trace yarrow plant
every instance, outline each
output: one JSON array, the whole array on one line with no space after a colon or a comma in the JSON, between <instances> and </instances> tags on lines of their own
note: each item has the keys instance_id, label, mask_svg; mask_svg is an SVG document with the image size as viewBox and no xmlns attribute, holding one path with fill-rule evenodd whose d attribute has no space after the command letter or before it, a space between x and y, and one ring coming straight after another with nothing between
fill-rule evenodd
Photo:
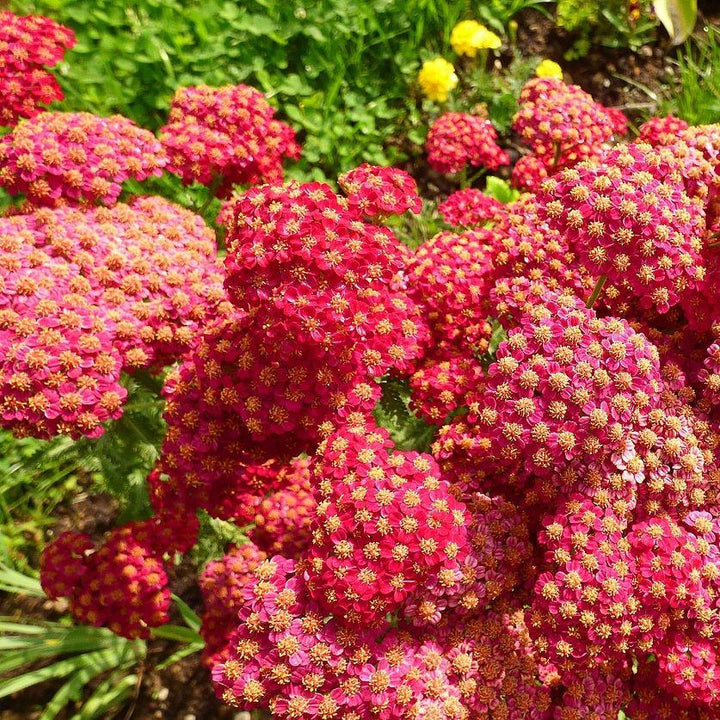
<instances>
[{"instance_id":1,"label":"yarrow plant","mask_svg":"<svg viewBox=\"0 0 720 720\"><path fill-rule=\"evenodd\" d=\"M429 131L426 142L426 150L430 167L441 173L457 173L468 167L482 167L493 170L509 163L509 155L497 144L498 134L490 121L481 117L464 113L449 112L444 114L434 122Z\"/></svg>"},{"instance_id":2,"label":"yarrow plant","mask_svg":"<svg viewBox=\"0 0 720 720\"><path fill-rule=\"evenodd\" d=\"M166 431L146 487L151 511L98 537L69 530L47 546L41 561L41 583L50 598L65 598L73 618L133 638L149 638L169 619L174 567L210 526L231 527L229 546L201 570L203 660L218 698L233 708L296 720L534 719L716 717L720 712L718 606L720 595L720 307L717 302L720 127L688 127L674 118L651 120L636 143L619 143L626 119L560 79L547 63L522 91L514 129L531 152L513 164L513 181L531 191L505 204L469 187L452 194L439 208L447 227L411 251L395 233L423 205L413 178L402 170L363 164L337 179L342 195L325 182L282 183L282 159L298 155L294 136L259 92L245 86L178 89L160 140L124 119L44 112L19 125L2 140L2 184L26 199L0 220L0 422L18 435L100 437L123 412L130 377L156 376ZM427 140L429 164L443 174L511 164L494 126L482 116L452 112L436 118ZM212 231L199 215L157 197L118 198L124 179L148 177L165 169L208 186L210 198L244 185L223 207L222 260ZM451 64L439 59L426 64L419 80L427 96L443 102L458 79ZM484 48L475 25L461 24L453 35L458 53ZM55 48L32 60L48 63L62 54Z\"/></svg>"}]
</instances>

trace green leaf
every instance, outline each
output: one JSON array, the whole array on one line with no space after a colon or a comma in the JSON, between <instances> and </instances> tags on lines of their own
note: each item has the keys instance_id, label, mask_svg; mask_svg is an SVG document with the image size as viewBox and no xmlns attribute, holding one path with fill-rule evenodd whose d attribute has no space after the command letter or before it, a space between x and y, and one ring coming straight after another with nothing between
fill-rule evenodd
<instances>
[{"instance_id":1,"label":"green leaf","mask_svg":"<svg viewBox=\"0 0 720 720\"><path fill-rule=\"evenodd\" d=\"M381 398L375 408L374 413L377 422L386 429L397 448L401 450L425 451L433 441L435 433L435 427L428 424L414 414L410 408L410 390L408 382L395 379L384 378L381 382L382 392Z\"/></svg>"},{"instance_id":2,"label":"green leaf","mask_svg":"<svg viewBox=\"0 0 720 720\"><path fill-rule=\"evenodd\" d=\"M8 696L44 681L61 678L84 669L92 670L94 676L113 668L127 660L127 656L133 656L134 652L129 643L119 652L114 648L80 655L59 661L51 665L27 672L0 683L0 699Z\"/></svg>"},{"instance_id":3,"label":"green leaf","mask_svg":"<svg viewBox=\"0 0 720 720\"><path fill-rule=\"evenodd\" d=\"M97 718L106 718L111 709L120 705L129 697L138 683L138 676L134 674L125 675L119 678L116 672L99 685L85 703L81 711L70 720L93 720Z\"/></svg>"},{"instance_id":4,"label":"green leaf","mask_svg":"<svg viewBox=\"0 0 720 720\"><path fill-rule=\"evenodd\" d=\"M196 631L199 631L201 624L201 619L183 599L173 593L172 598L182 618L188 626L190 628Z\"/></svg>"},{"instance_id":5,"label":"green leaf","mask_svg":"<svg viewBox=\"0 0 720 720\"><path fill-rule=\"evenodd\" d=\"M53 720L70 701L79 699L83 688L95 675L94 671L88 668L84 668L79 670L74 674L63 684L44 708L39 720Z\"/></svg>"},{"instance_id":6,"label":"green leaf","mask_svg":"<svg viewBox=\"0 0 720 720\"><path fill-rule=\"evenodd\" d=\"M163 670L184 658L197 652L201 652L205 646L204 642L202 643L192 643L185 646L169 656L159 664L158 664L156 669L159 671Z\"/></svg>"},{"instance_id":7,"label":"green leaf","mask_svg":"<svg viewBox=\"0 0 720 720\"><path fill-rule=\"evenodd\" d=\"M3 564L0 564L0 590L7 592L30 595L38 597L44 597L45 595L40 583L37 579L16 571Z\"/></svg>"},{"instance_id":8,"label":"green leaf","mask_svg":"<svg viewBox=\"0 0 720 720\"><path fill-rule=\"evenodd\" d=\"M677 45L687 39L694 29L697 17L697 0L654 0L653 7L656 14L670 36L673 44Z\"/></svg>"},{"instance_id":9,"label":"green leaf","mask_svg":"<svg viewBox=\"0 0 720 720\"><path fill-rule=\"evenodd\" d=\"M193 629L181 626L167 624L152 629L152 633L153 637L176 641L186 643L193 643L202 642L200 635Z\"/></svg>"},{"instance_id":10,"label":"green leaf","mask_svg":"<svg viewBox=\"0 0 720 720\"><path fill-rule=\"evenodd\" d=\"M519 196L519 192L511 187L508 182L495 176L488 176L486 180L486 185L484 193L504 204L511 202Z\"/></svg>"}]
</instances>

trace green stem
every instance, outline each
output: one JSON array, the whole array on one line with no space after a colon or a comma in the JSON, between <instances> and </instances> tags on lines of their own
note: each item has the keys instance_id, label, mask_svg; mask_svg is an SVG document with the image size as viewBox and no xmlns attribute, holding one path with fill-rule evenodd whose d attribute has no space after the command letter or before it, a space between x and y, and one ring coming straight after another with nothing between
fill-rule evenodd
<instances>
[{"instance_id":1,"label":"green stem","mask_svg":"<svg viewBox=\"0 0 720 720\"><path fill-rule=\"evenodd\" d=\"M215 199L217 191L222 183L222 176L216 176L210 183L207 187L208 193L205 201L202 206L197 210L198 214L203 215L209 206L211 202Z\"/></svg>"},{"instance_id":2,"label":"green stem","mask_svg":"<svg viewBox=\"0 0 720 720\"><path fill-rule=\"evenodd\" d=\"M462 190L468 187L468 178L467 165L464 165L460 173L460 186Z\"/></svg>"},{"instance_id":3,"label":"green stem","mask_svg":"<svg viewBox=\"0 0 720 720\"><path fill-rule=\"evenodd\" d=\"M589 309L592 308L600 295L607 280L607 275L601 275L598 280L592 293L585 306Z\"/></svg>"},{"instance_id":4,"label":"green stem","mask_svg":"<svg viewBox=\"0 0 720 720\"><path fill-rule=\"evenodd\" d=\"M554 146L553 168L554 169L556 168L560 158L561 154L561 148L560 143L555 143Z\"/></svg>"}]
</instances>

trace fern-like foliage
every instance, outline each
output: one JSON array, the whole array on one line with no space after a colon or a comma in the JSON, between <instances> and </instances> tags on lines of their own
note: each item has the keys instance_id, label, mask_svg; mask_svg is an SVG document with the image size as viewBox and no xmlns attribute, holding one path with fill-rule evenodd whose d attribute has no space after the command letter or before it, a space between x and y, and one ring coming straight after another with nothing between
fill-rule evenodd
<instances>
[{"instance_id":1,"label":"fern-like foliage","mask_svg":"<svg viewBox=\"0 0 720 720\"><path fill-rule=\"evenodd\" d=\"M147 492L146 478L159 456L166 427L162 417L164 404L159 394L162 380L140 372L132 377L126 376L122 382L129 391L124 413L120 419L109 424L105 434L95 440L82 440L78 442L85 468L93 470L97 488L108 492L118 498L123 509L120 521L134 520L149 516L150 508Z\"/></svg>"},{"instance_id":2,"label":"fern-like foliage","mask_svg":"<svg viewBox=\"0 0 720 720\"><path fill-rule=\"evenodd\" d=\"M384 378L381 382L382 390L381 398L375 408L374 413L376 421L389 432L391 438L399 450L413 450L424 452L430 447L435 435L435 428L416 416L410 408L410 390L408 381L394 378Z\"/></svg>"}]
</instances>

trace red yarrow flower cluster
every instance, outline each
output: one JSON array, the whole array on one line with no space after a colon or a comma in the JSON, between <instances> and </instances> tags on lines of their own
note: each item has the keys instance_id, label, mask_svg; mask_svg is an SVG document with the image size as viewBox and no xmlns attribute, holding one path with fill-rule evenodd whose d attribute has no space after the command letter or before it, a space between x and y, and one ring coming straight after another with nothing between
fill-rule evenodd
<instances>
[{"instance_id":1,"label":"red yarrow flower cluster","mask_svg":"<svg viewBox=\"0 0 720 720\"><path fill-rule=\"evenodd\" d=\"M161 174L166 161L162 148L154 136L128 119L118 115L106 118L87 113L45 112L19 125L0 141L0 183L11 195L24 194L32 204L43 206L55 206L64 202L113 204L117 201L124 181L131 178L141 180Z\"/></svg>"},{"instance_id":2,"label":"red yarrow flower cluster","mask_svg":"<svg viewBox=\"0 0 720 720\"><path fill-rule=\"evenodd\" d=\"M404 265L400 243L389 229L363 223L340 197L323 183L293 184L286 187L266 186L249 190L233 206L233 218L228 228L225 285L231 300L238 308L289 328L293 324L298 345L309 343L318 351L340 351L337 356L349 354L349 362L358 364L358 381L368 376L379 377L392 367L404 372L411 369L427 338L427 331L416 305L408 296L401 271Z\"/></svg>"},{"instance_id":3,"label":"red yarrow flower cluster","mask_svg":"<svg viewBox=\"0 0 720 720\"><path fill-rule=\"evenodd\" d=\"M513 121L513 129L538 158L549 168L569 167L594 154L600 146L625 131L626 118L620 113L610 112L576 85L567 85L559 78L533 78L524 87L519 96L520 108Z\"/></svg>"},{"instance_id":4,"label":"red yarrow flower cluster","mask_svg":"<svg viewBox=\"0 0 720 720\"><path fill-rule=\"evenodd\" d=\"M672 115L662 117L653 116L640 126L637 141L640 142L645 142L651 145L670 145L675 143L678 139L682 132L688 128L689 124L683 120Z\"/></svg>"},{"instance_id":5,"label":"red yarrow flower cluster","mask_svg":"<svg viewBox=\"0 0 720 720\"><path fill-rule=\"evenodd\" d=\"M350 207L356 209L360 216L372 219L377 218L381 219L391 215L400 215L408 211L418 214L422 209L422 201L418 194L415 180L406 172L397 168L374 166L366 163L338 177L338 184L348 200Z\"/></svg>"},{"instance_id":6,"label":"red yarrow flower cluster","mask_svg":"<svg viewBox=\"0 0 720 720\"><path fill-rule=\"evenodd\" d=\"M178 175L188 184L194 181L207 185L220 182L219 193L226 196L233 184L245 185L280 181L282 177L282 162L284 157L298 158L301 152L292 128L274 117L275 112L262 93L251 87L241 84L234 86L228 85L216 88L204 85L179 88L173 97L167 124L160 129L160 140L168 155L168 170Z\"/></svg>"},{"instance_id":7,"label":"red yarrow flower cluster","mask_svg":"<svg viewBox=\"0 0 720 720\"><path fill-rule=\"evenodd\" d=\"M238 614L245 602L243 593L244 589L254 578L254 572L262 562L267 559L267 555L251 543L245 543L229 550L221 559L208 561L199 578L199 584L203 600L202 624L199 632L206 644L203 650L203 662L210 667L228 655L227 643L230 635L236 628Z\"/></svg>"},{"instance_id":8,"label":"red yarrow flower cluster","mask_svg":"<svg viewBox=\"0 0 720 720\"><path fill-rule=\"evenodd\" d=\"M438 172L447 174L460 172L468 166L486 168L492 171L510 162L508 154L497 144L497 132L490 121L478 116L462 113L453 112L446 113L436 120L430 128L425 145L430 167Z\"/></svg>"},{"instance_id":9,"label":"red yarrow flower cluster","mask_svg":"<svg viewBox=\"0 0 720 720\"><path fill-rule=\"evenodd\" d=\"M0 96L4 99L0 108L0 126L13 126L21 119L33 117L40 111L41 107L63 99L63 94L55 77L45 69L56 65L63 57L66 50L75 46L75 36L73 31L44 16L18 16L4 9L0 14Z\"/></svg>"},{"instance_id":10,"label":"red yarrow flower cluster","mask_svg":"<svg viewBox=\"0 0 720 720\"><path fill-rule=\"evenodd\" d=\"M432 334L434 355L455 354L457 350L471 348L483 352L491 335L491 325L487 322L488 308L484 303L491 281L494 236L491 230L480 228L460 233L442 232L424 243L408 261L407 266L408 281L413 298L424 309Z\"/></svg>"},{"instance_id":11,"label":"red yarrow flower cluster","mask_svg":"<svg viewBox=\"0 0 720 720\"><path fill-rule=\"evenodd\" d=\"M350 624L380 624L387 614L399 611L408 597L446 570L457 570L467 551L466 508L450 494L448 483L440 478L439 469L430 456L414 453L388 452L389 440L386 430L371 427L340 428L323 441L317 453L313 472L321 494L313 530L313 542L307 560L308 589L317 602L339 619Z\"/></svg>"},{"instance_id":12,"label":"red yarrow flower cluster","mask_svg":"<svg viewBox=\"0 0 720 720\"><path fill-rule=\"evenodd\" d=\"M539 190L543 182L551 173L546 163L545 159L532 154L520 157L513 167L510 182L513 187L521 191L534 192Z\"/></svg>"},{"instance_id":13,"label":"red yarrow flower cluster","mask_svg":"<svg viewBox=\"0 0 720 720\"><path fill-rule=\"evenodd\" d=\"M108 539L97 549L87 535L68 533L62 535L47 547L41 559L41 581L46 592L51 598L69 597L71 611L76 620L98 627L107 627L117 634L129 638L148 638L152 627L167 623L170 598L167 576L161 562L147 546L137 540L129 528L121 528L112 532Z\"/></svg>"},{"instance_id":14,"label":"red yarrow flower cluster","mask_svg":"<svg viewBox=\"0 0 720 720\"><path fill-rule=\"evenodd\" d=\"M503 205L497 200L474 188L467 188L453 193L444 201L438 205L438 210L446 223L455 226L469 228L494 220L503 214Z\"/></svg>"},{"instance_id":15,"label":"red yarrow flower cluster","mask_svg":"<svg viewBox=\"0 0 720 720\"><path fill-rule=\"evenodd\" d=\"M274 485L278 488L264 497L260 496L255 500L253 521L254 527L247 533L250 539L269 554L273 555L277 554L290 558L298 558L308 549L311 539L311 526L317 505L312 488L310 469L310 461L306 458L297 458L279 469Z\"/></svg>"},{"instance_id":16,"label":"red yarrow flower cluster","mask_svg":"<svg viewBox=\"0 0 720 720\"><path fill-rule=\"evenodd\" d=\"M604 275L637 298L644 308L654 308L662 314L679 302L684 293L697 287L705 275L700 252L705 226L704 212L699 203L688 196L682 180L681 169L669 151L655 150L645 144L629 144L603 153L600 163L585 163L555 175L544 182L538 197L538 213L549 225L564 234L581 261L595 276Z\"/></svg>"},{"instance_id":17,"label":"red yarrow flower cluster","mask_svg":"<svg viewBox=\"0 0 720 720\"><path fill-rule=\"evenodd\" d=\"M410 386L412 393L411 408L428 423L436 425L443 425L448 417L458 409L467 405L467 394L476 388L483 376L482 367L474 358L461 355L455 355L443 360L438 360L430 356L410 378Z\"/></svg>"}]
</instances>

